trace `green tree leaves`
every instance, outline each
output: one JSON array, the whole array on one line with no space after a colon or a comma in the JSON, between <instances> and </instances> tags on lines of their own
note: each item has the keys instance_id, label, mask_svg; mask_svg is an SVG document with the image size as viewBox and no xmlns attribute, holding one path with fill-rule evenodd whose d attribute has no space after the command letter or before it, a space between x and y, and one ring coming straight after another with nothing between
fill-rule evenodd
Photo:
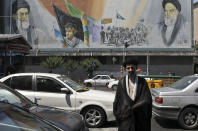
<instances>
[{"instance_id":1,"label":"green tree leaves","mask_svg":"<svg viewBox=\"0 0 198 131\"><path fill-rule=\"evenodd\" d=\"M63 68L71 72L75 71L78 67L79 66L79 62L78 62L75 60L70 59L68 60L63 64Z\"/></svg>"},{"instance_id":2,"label":"green tree leaves","mask_svg":"<svg viewBox=\"0 0 198 131\"><path fill-rule=\"evenodd\" d=\"M41 63L41 67L42 66L45 68L50 69L50 72L54 72L52 71L57 68L62 66L64 63L64 59L61 57L53 56L55 57L49 57L44 61Z\"/></svg>"},{"instance_id":3,"label":"green tree leaves","mask_svg":"<svg viewBox=\"0 0 198 131\"><path fill-rule=\"evenodd\" d=\"M82 62L81 60L81 64L86 71L90 73L91 73L95 70L96 70L102 65L98 59L92 58L88 58L84 59Z\"/></svg>"}]
</instances>

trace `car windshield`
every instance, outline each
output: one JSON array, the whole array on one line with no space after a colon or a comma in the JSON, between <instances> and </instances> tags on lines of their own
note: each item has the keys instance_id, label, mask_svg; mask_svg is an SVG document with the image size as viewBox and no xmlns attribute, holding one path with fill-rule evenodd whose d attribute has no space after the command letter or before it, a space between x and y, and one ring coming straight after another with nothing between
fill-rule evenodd
<instances>
[{"instance_id":1,"label":"car windshield","mask_svg":"<svg viewBox=\"0 0 198 131\"><path fill-rule=\"evenodd\" d=\"M60 75L62 76L58 76L57 78L65 83L69 86L74 90L78 91L78 92L82 91L86 91L89 89L87 88L86 88L82 85L79 84L71 79L64 75Z\"/></svg>"},{"instance_id":2,"label":"car windshield","mask_svg":"<svg viewBox=\"0 0 198 131\"><path fill-rule=\"evenodd\" d=\"M91 79L94 79L95 80L100 78L100 76L96 76Z\"/></svg>"},{"instance_id":3,"label":"car windshield","mask_svg":"<svg viewBox=\"0 0 198 131\"><path fill-rule=\"evenodd\" d=\"M24 97L24 96L19 93L15 91L13 91L6 87L2 85L1 84L0 91L0 101L1 101L13 104L17 106L22 107L26 105L32 105L33 103L29 100Z\"/></svg>"},{"instance_id":4,"label":"car windshield","mask_svg":"<svg viewBox=\"0 0 198 131\"><path fill-rule=\"evenodd\" d=\"M184 89L192 83L197 79L197 77L187 76L188 77L184 77L173 84L169 85L169 87L182 90Z\"/></svg>"},{"instance_id":5,"label":"car windshield","mask_svg":"<svg viewBox=\"0 0 198 131\"><path fill-rule=\"evenodd\" d=\"M34 115L12 105L11 105L4 103L0 102L0 124L1 130L13 130L17 131L19 130L36 131L34 130L41 131L58 131L59 129L52 125L48 123L47 123L41 119Z\"/></svg>"}]
</instances>

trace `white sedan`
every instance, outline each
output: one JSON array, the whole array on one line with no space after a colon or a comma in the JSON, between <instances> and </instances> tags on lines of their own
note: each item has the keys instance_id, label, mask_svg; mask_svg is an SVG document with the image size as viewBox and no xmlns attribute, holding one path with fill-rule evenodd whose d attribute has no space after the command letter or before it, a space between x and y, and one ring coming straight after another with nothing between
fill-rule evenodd
<instances>
[{"instance_id":1,"label":"white sedan","mask_svg":"<svg viewBox=\"0 0 198 131\"><path fill-rule=\"evenodd\" d=\"M84 80L84 84L89 87L91 87L95 85L96 86L105 86L112 81L116 80L112 78L108 75L97 75L93 77L94 78Z\"/></svg>"},{"instance_id":2,"label":"white sedan","mask_svg":"<svg viewBox=\"0 0 198 131\"><path fill-rule=\"evenodd\" d=\"M114 80L116 81L113 81L108 84L108 88L112 89L114 91L118 90L117 89L119 80Z\"/></svg>"},{"instance_id":3,"label":"white sedan","mask_svg":"<svg viewBox=\"0 0 198 131\"><path fill-rule=\"evenodd\" d=\"M16 74L13 74L0 79L0 81L12 88L15 89L33 101L39 103L37 104L55 107L63 109L77 112L83 115L85 119L86 125L89 127L98 127L102 125L107 121L115 120L113 113L113 103L115 94L111 92L107 92L89 89L80 85L66 76L64 75L48 73L20 73Z\"/></svg>"}]
</instances>

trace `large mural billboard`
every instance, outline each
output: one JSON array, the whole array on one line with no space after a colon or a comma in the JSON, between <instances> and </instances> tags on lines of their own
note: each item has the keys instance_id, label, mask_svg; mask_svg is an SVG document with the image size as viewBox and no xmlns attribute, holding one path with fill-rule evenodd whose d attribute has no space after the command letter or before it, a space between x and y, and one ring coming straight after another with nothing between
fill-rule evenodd
<instances>
[{"instance_id":1,"label":"large mural billboard","mask_svg":"<svg viewBox=\"0 0 198 131\"><path fill-rule=\"evenodd\" d=\"M192 26L191 22L192 12L192 0L111 0L9 0L3 1L7 3L7 7L10 7L9 14L12 14L12 19L7 19L10 23L4 33L21 33L31 44L33 48L67 48L74 49L72 48L95 49L102 49L107 48L111 49L118 48L127 48L131 49L138 48L144 49L153 48L161 50L165 48L172 48L176 49L181 48L192 48Z\"/></svg>"}]
</instances>

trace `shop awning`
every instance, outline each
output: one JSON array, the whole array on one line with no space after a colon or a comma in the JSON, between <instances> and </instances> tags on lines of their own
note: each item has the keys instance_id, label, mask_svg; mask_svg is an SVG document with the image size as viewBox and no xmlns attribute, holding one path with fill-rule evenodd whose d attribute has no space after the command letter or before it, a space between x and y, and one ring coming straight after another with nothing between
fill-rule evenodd
<instances>
[{"instance_id":1,"label":"shop awning","mask_svg":"<svg viewBox=\"0 0 198 131\"><path fill-rule=\"evenodd\" d=\"M10 51L17 52L25 53L29 53L29 50L32 49L32 48L25 38L20 34L0 34L0 48L2 48L6 49Z\"/></svg>"}]
</instances>

